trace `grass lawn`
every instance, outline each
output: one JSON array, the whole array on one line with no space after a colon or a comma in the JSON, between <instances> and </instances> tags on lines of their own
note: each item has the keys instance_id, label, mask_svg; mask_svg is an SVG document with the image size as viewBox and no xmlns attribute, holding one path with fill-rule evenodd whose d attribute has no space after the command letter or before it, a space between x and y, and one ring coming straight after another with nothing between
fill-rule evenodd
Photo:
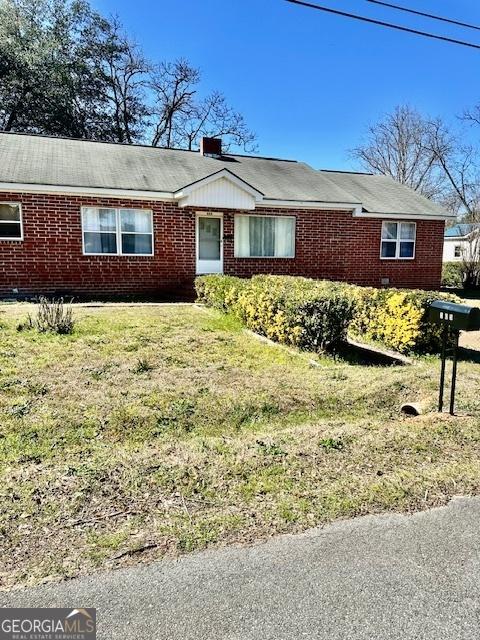
<instances>
[{"instance_id":1,"label":"grass lawn","mask_svg":"<svg viewBox=\"0 0 480 640\"><path fill-rule=\"evenodd\" d=\"M439 369L438 360L429 357L410 367L369 367L323 358L315 368L306 356L260 342L248 334L231 318L191 306L127 305L76 306L77 327L71 337L16 330L30 308L26 305L2 304L0 308L0 580L3 588L55 579L189 551L216 544L250 541L281 532L292 532L342 517L393 510L408 511L445 503L453 495L480 492L480 418L480 365L465 361L459 364L458 401L459 418L432 414L413 419L401 417L398 410L404 400L422 400L435 407Z\"/></svg>"}]
</instances>

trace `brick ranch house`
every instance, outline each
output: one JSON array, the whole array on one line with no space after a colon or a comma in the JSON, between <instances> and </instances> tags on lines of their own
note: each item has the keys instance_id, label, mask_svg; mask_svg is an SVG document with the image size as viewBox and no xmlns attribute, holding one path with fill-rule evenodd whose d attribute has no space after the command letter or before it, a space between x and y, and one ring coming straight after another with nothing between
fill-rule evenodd
<instances>
[{"instance_id":1,"label":"brick ranch house","mask_svg":"<svg viewBox=\"0 0 480 640\"><path fill-rule=\"evenodd\" d=\"M387 177L367 174L315 170L302 162L221 153L221 141L205 138L199 152L5 133L0 136L0 296L23 297L36 294L93 296L138 295L166 296L191 289L195 274L222 273L249 276L260 273L289 274L348 281L362 285L437 288L440 284L444 228L448 214L427 199Z\"/></svg>"}]
</instances>

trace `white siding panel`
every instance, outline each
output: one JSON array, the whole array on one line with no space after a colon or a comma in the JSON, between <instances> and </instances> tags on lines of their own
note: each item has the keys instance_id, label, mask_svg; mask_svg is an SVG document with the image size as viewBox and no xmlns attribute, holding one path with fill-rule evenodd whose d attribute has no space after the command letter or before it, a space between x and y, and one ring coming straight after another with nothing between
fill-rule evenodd
<instances>
[{"instance_id":1,"label":"white siding panel","mask_svg":"<svg viewBox=\"0 0 480 640\"><path fill-rule=\"evenodd\" d=\"M462 256L458 257L455 257L455 247L460 245L461 251L464 255L468 256L472 250L470 244L467 240L455 239L444 239L443 256L443 262L462 262Z\"/></svg>"},{"instance_id":2,"label":"white siding panel","mask_svg":"<svg viewBox=\"0 0 480 640\"><path fill-rule=\"evenodd\" d=\"M255 207L255 200L253 196L241 189L225 178L221 178L213 182L201 186L190 194L181 200L180 206L195 206L206 207L227 208L239 210L253 210Z\"/></svg>"}]
</instances>

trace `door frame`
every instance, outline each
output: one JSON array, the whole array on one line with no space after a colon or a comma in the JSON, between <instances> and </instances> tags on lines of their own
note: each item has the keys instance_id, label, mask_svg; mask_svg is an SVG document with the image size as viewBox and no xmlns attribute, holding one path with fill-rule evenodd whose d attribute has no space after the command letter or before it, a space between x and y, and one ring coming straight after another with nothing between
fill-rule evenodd
<instances>
[{"instance_id":1,"label":"door frame","mask_svg":"<svg viewBox=\"0 0 480 640\"><path fill-rule=\"evenodd\" d=\"M218 273L223 274L223 265L224 261L223 248L223 212L207 212L197 212L195 220L195 250L196 274L199 275L211 273ZM200 265L199 250L199 218L215 218L220 219L220 261L211 261L203 260L204 263L218 263L219 270L211 271L206 265L203 269Z\"/></svg>"}]
</instances>

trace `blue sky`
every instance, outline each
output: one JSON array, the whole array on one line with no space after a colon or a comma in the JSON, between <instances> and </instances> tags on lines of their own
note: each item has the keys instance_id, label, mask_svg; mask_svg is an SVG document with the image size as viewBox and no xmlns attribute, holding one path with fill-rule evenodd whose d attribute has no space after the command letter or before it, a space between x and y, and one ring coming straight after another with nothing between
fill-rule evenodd
<instances>
[{"instance_id":1,"label":"blue sky","mask_svg":"<svg viewBox=\"0 0 480 640\"><path fill-rule=\"evenodd\" d=\"M257 132L260 155L302 159L317 168L355 169L347 151L359 142L367 124L401 103L408 103L422 111L452 119L465 108L480 101L480 51L439 42L292 5L281 0L111 0L92 0L93 5L104 14L117 14L130 34L141 43L148 56L156 60L184 57L203 71L204 90L218 89L223 91L232 105L243 113L250 127ZM321 4L480 43L480 32L458 28L372 5L364 0L318 0ZM480 25L480 3L467 0L397 0L398 4Z\"/></svg>"}]
</instances>

